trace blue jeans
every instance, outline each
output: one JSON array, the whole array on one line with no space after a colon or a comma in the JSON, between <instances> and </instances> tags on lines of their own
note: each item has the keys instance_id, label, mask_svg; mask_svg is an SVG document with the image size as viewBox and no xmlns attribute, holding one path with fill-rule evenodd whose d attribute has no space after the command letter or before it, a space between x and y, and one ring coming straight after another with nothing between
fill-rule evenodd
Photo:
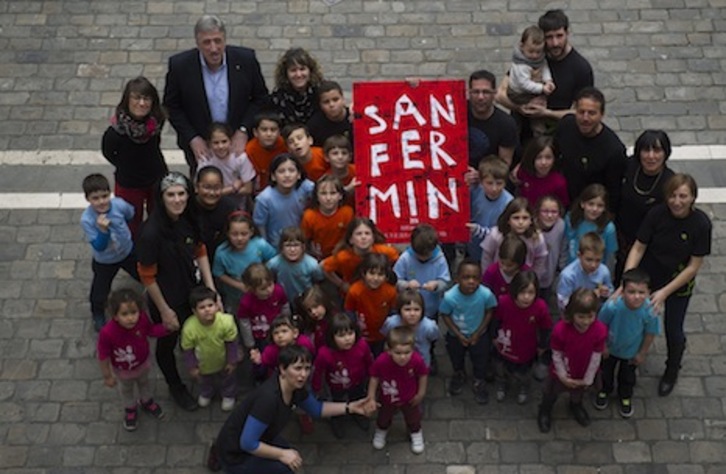
<instances>
[{"instance_id":1,"label":"blue jeans","mask_svg":"<svg viewBox=\"0 0 726 474\"><path fill-rule=\"evenodd\" d=\"M454 372L465 372L465 357L468 352L472 365L473 371L473 375L476 380L482 380L485 378L486 370L489 360L491 341L487 330L479 339L476 344L468 346L463 346L457 337L447 332L445 339L447 352L450 358Z\"/></svg>"}]
</instances>

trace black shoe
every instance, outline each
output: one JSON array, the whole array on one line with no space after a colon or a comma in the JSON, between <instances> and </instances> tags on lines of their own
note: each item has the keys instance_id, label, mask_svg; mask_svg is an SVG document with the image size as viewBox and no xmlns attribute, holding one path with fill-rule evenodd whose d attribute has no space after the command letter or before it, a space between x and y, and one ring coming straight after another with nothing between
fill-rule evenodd
<instances>
[{"instance_id":1,"label":"black shoe","mask_svg":"<svg viewBox=\"0 0 726 474\"><path fill-rule=\"evenodd\" d=\"M449 383L449 393L452 395L458 395L462 393L464 385L466 380L466 376L464 372L455 372Z\"/></svg>"},{"instance_id":2,"label":"black shoe","mask_svg":"<svg viewBox=\"0 0 726 474\"><path fill-rule=\"evenodd\" d=\"M331 429L334 435L338 440L344 438L345 434L344 420L340 417L331 417L330 420Z\"/></svg>"},{"instance_id":3,"label":"black shoe","mask_svg":"<svg viewBox=\"0 0 726 474\"><path fill-rule=\"evenodd\" d=\"M662 397L667 396L672 392L675 386L675 380L671 381L668 380L665 375L660 379L658 387L658 395Z\"/></svg>"},{"instance_id":4,"label":"black shoe","mask_svg":"<svg viewBox=\"0 0 726 474\"><path fill-rule=\"evenodd\" d=\"M362 415L358 415L354 414L352 417L354 422L362 431L367 432L369 431L370 423L368 418Z\"/></svg>"},{"instance_id":5,"label":"black shoe","mask_svg":"<svg viewBox=\"0 0 726 474\"><path fill-rule=\"evenodd\" d=\"M538 412L537 422L540 432L545 433L550 432L551 428L551 415L550 411L545 409L541 405Z\"/></svg>"},{"instance_id":6,"label":"black shoe","mask_svg":"<svg viewBox=\"0 0 726 474\"><path fill-rule=\"evenodd\" d=\"M590 422L590 418L587 412L582 403L570 403L570 410L575 419L580 425L584 427L589 426Z\"/></svg>"},{"instance_id":7,"label":"black shoe","mask_svg":"<svg viewBox=\"0 0 726 474\"><path fill-rule=\"evenodd\" d=\"M475 380L474 382L473 389L476 403L484 405L488 403L489 399L489 395L486 386L485 382L482 380Z\"/></svg>"},{"instance_id":8,"label":"black shoe","mask_svg":"<svg viewBox=\"0 0 726 474\"><path fill-rule=\"evenodd\" d=\"M187 411L192 411L197 410L198 406L197 402L186 389L185 385L182 384L177 386L170 386L169 391L172 398L177 405L183 409Z\"/></svg>"}]
</instances>

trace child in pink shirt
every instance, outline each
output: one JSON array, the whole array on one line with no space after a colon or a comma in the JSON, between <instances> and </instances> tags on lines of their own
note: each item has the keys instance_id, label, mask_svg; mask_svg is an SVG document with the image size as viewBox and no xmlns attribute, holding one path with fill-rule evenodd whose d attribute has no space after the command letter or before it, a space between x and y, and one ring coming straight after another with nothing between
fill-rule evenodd
<instances>
[{"instance_id":1,"label":"child in pink shirt","mask_svg":"<svg viewBox=\"0 0 726 474\"><path fill-rule=\"evenodd\" d=\"M411 439L411 450L415 455L424 452L424 441L421 428L422 411L420 405L425 395L428 381L428 369L421 355L414 350L415 336L412 328L401 326L391 330L386 336L386 350L377 357L371 368L368 389L369 408L375 408L376 398L380 404L377 425L373 440L373 448L382 450L386 445L386 437L394 415L398 410L402 411Z\"/></svg>"},{"instance_id":2,"label":"child in pink shirt","mask_svg":"<svg viewBox=\"0 0 726 474\"><path fill-rule=\"evenodd\" d=\"M578 423L584 427L590 424L589 416L583 405L583 396L586 389L594 384L598 373L608 333L607 327L596 318L599 305L599 297L594 291L580 288L572 294L564 312L563 319L556 324L552 332L550 343L552 351L552 362L549 375L543 384L543 396L538 415L538 425L541 432L545 433L551 430L551 410L559 394L563 392L570 392L570 410Z\"/></svg>"},{"instance_id":3,"label":"child in pink shirt","mask_svg":"<svg viewBox=\"0 0 726 474\"><path fill-rule=\"evenodd\" d=\"M317 394L321 394L323 387L323 382L327 383L333 401L352 401L364 397L366 393L365 385L373 359L371 351L366 341L361 337L360 326L354 318L344 313L337 313L332 316L329 325L327 335L327 344L319 347L318 355L315 359L312 380L312 389ZM330 418L332 432L338 438L344 437L344 430L341 417ZM368 430L368 420L355 415L354 420L364 430Z\"/></svg>"},{"instance_id":4,"label":"child in pink shirt","mask_svg":"<svg viewBox=\"0 0 726 474\"><path fill-rule=\"evenodd\" d=\"M247 350L255 348L261 351L269 343L270 323L281 314L290 315L290 308L282 285L276 284L272 272L263 263L252 263L245 271L241 277L248 290L240 300L237 316L240 322L242 339Z\"/></svg>"},{"instance_id":5,"label":"child in pink shirt","mask_svg":"<svg viewBox=\"0 0 726 474\"><path fill-rule=\"evenodd\" d=\"M534 206L539 199L547 195L556 196L566 208L570 205L566 179L563 174L556 170L556 154L552 138L547 136L541 136L531 140L523 154L521 163L516 169L514 173L517 179L517 195L526 198L530 206Z\"/></svg>"},{"instance_id":6,"label":"child in pink shirt","mask_svg":"<svg viewBox=\"0 0 726 474\"><path fill-rule=\"evenodd\" d=\"M536 275L530 269L518 273L512 280L509 294L499 296L498 305L495 309L494 318L499 323L495 344L497 351L496 372L497 376L496 397L499 402L505 399L508 382L515 381L519 386L517 402L522 405L527 402L531 377L531 367L537 356L542 354L546 348L547 335L553 324L545 300L538 298L539 287Z\"/></svg>"},{"instance_id":7,"label":"child in pink shirt","mask_svg":"<svg viewBox=\"0 0 726 474\"><path fill-rule=\"evenodd\" d=\"M290 316L284 315L280 315L273 320L270 329L272 344L267 344L261 352L259 349L251 349L250 354L250 358L253 364L262 366L269 377L278 368L278 359L279 353L282 348L292 344L296 344L306 348L314 357L315 349L310 339L306 336L300 333L299 329L295 326Z\"/></svg>"},{"instance_id":8,"label":"child in pink shirt","mask_svg":"<svg viewBox=\"0 0 726 474\"><path fill-rule=\"evenodd\" d=\"M509 293L510 284L515 275L521 271L529 269L525 262L527 250L526 244L518 237L510 233L504 237L498 251L498 260L489 265L482 275L482 284L491 290L494 295L498 297Z\"/></svg>"},{"instance_id":9,"label":"child in pink shirt","mask_svg":"<svg viewBox=\"0 0 726 474\"><path fill-rule=\"evenodd\" d=\"M164 413L159 405L152 398L149 382L150 362L150 349L148 337L163 337L169 333L162 324L152 324L146 312L142 311L143 299L136 291L129 289L120 289L109 295L107 302L108 311L112 316L112 321L100 330L97 346L97 353L105 386L114 387L118 381L125 409L124 428L128 431L133 431L137 428L138 404L145 411L160 419L164 417ZM138 399L134 393L135 386L138 390Z\"/></svg>"}]
</instances>

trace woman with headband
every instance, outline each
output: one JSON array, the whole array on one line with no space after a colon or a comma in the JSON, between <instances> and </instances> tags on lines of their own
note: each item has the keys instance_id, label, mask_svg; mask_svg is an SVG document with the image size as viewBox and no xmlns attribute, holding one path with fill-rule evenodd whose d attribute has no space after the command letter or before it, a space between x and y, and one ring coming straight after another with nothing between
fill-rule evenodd
<instances>
[{"instance_id":1,"label":"woman with headband","mask_svg":"<svg viewBox=\"0 0 726 474\"><path fill-rule=\"evenodd\" d=\"M157 362L169 387L171 396L180 407L190 411L197 408L197 403L182 382L176 364L174 349L177 345L180 328L184 321L192 312L187 298L192 288L202 283L212 289L216 290L212 276L206 248L201 239L199 224L194 214L193 195L190 181L182 173L172 172L161 178L157 205L142 229L137 246L139 275L148 293L150 314L154 322L162 322L171 334L158 340L156 351Z\"/></svg>"}]
</instances>

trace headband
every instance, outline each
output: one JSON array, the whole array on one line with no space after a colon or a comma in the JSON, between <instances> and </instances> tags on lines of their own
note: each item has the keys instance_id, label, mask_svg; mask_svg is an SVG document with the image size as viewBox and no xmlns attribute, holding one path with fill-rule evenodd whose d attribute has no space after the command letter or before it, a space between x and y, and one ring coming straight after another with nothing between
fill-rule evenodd
<instances>
[{"instance_id":1,"label":"headband","mask_svg":"<svg viewBox=\"0 0 726 474\"><path fill-rule=\"evenodd\" d=\"M171 187L176 185L181 186L187 191L189 191L188 187L188 183L185 177L181 173L175 172L171 172L162 179L160 183L160 188L162 193Z\"/></svg>"}]
</instances>

